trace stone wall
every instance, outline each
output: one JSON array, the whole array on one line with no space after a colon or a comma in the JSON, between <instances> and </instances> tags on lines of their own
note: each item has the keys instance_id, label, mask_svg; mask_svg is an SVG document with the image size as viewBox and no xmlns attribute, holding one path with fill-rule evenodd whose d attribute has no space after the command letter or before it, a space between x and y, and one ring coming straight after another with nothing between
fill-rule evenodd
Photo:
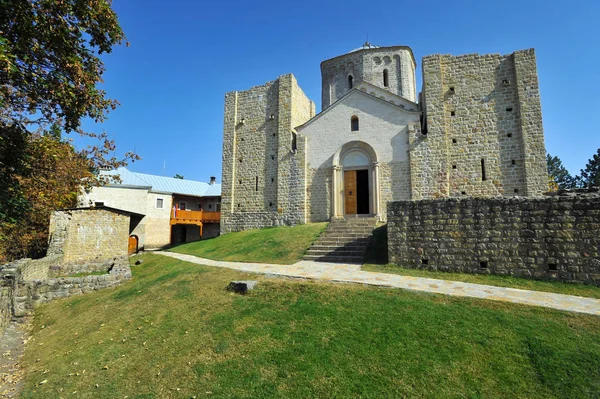
<instances>
[{"instance_id":1,"label":"stone wall","mask_svg":"<svg viewBox=\"0 0 600 399\"><path fill-rule=\"evenodd\" d=\"M90 192L81 194L79 198L80 205L84 207L89 206L93 206L95 202L102 202L105 206L136 213L147 215L147 207L151 206L156 209L156 195L151 199L155 202L148 201L149 191L149 187L131 187L103 186L93 187ZM154 216L146 216L135 227L130 233L137 236L139 241L139 248L144 248L146 245L146 238L145 229L147 220ZM170 213L171 205L171 196L167 194L160 194L159 196L163 201L163 212ZM166 228L169 228L167 220ZM152 230L150 235L154 234Z\"/></svg>"},{"instance_id":2,"label":"stone wall","mask_svg":"<svg viewBox=\"0 0 600 399\"><path fill-rule=\"evenodd\" d=\"M292 74L280 76L277 80L244 91L227 93L225 97L225 114L223 140L223 162L221 224L221 234L248 228L259 228L271 225L271 217L263 218L264 214L278 213L276 219L288 224L305 223L303 179L304 167L304 154L297 140L298 150L293 151L293 125L303 123L315 114L315 106L299 88Z\"/></svg>"},{"instance_id":3,"label":"stone wall","mask_svg":"<svg viewBox=\"0 0 600 399\"><path fill-rule=\"evenodd\" d=\"M423 58L423 86L422 103L427 134L411 137L411 167L414 199L469 196L540 196L547 188L547 172L536 64L534 49L515 52L509 55L490 54L486 55L472 54L459 56L441 55L431 55Z\"/></svg>"},{"instance_id":4,"label":"stone wall","mask_svg":"<svg viewBox=\"0 0 600 399\"><path fill-rule=\"evenodd\" d=\"M587 194L574 196L557 196L545 198L448 199L392 202L388 206L388 249L390 262L404 267L456 272L508 275L530 278L566 281L578 281L600 286L600 194Z\"/></svg>"},{"instance_id":5,"label":"stone wall","mask_svg":"<svg viewBox=\"0 0 600 399\"><path fill-rule=\"evenodd\" d=\"M365 81L397 95L401 96L413 102L417 102L416 95L415 71L416 65L411 48L404 46L392 46L394 47L372 48L361 49L321 62L322 88L322 110L326 109L350 91L349 76L353 78L353 87ZM388 86L384 86L383 73L386 69L388 73Z\"/></svg>"},{"instance_id":6,"label":"stone wall","mask_svg":"<svg viewBox=\"0 0 600 399\"><path fill-rule=\"evenodd\" d=\"M12 313L13 293L14 291L10 280L7 281L0 277L0 337L1 337L6 327L10 322L12 317Z\"/></svg>"},{"instance_id":7,"label":"stone wall","mask_svg":"<svg viewBox=\"0 0 600 399\"><path fill-rule=\"evenodd\" d=\"M123 281L131 278L131 272L127 257L119 257L104 265L110 269L103 275L94 275L82 277L62 277L26 280L19 277L19 272L17 271L14 286L13 311L15 317L23 316L29 313L38 305L56 299L90 292L105 288L113 287L122 283ZM94 271L81 269L87 272Z\"/></svg>"},{"instance_id":8,"label":"stone wall","mask_svg":"<svg viewBox=\"0 0 600 399\"><path fill-rule=\"evenodd\" d=\"M51 217L50 228L50 241L48 255L61 255L63 263L88 262L97 262L117 256L127 255L127 250L130 222L130 217L126 214L111 211L101 208L86 208L60 211L56 211Z\"/></svg>"},{"instance_id":9,"label":"stone wall","mask_svg":"<svg viewBox=\"0 0 600 399\"><path fill-rule=\"evenodd\" d=\"M220 224L218 223L207 223L203 224L203 232L202 239L214 238L215 237L219 236L220 232Z\"/></svg>"},{"instance_id":10,"label":"stone wall","mask_svg":"<svg viewBox=\"0 0 600 399\"><path fill-rule=\"evenodd\" d=\"M13 316L19 317L28 314L38 305L57 298L86 293L105 288L113 287L132 277L127 256L117 257L101 263L67 264L60 263L62 255L53 255L49 257L35 260L23 259L4 265L0 265L0 337ZM81 277L56 277L70 274L95 272L105 270L106 274Z\"/></svg>"}]
</instances>

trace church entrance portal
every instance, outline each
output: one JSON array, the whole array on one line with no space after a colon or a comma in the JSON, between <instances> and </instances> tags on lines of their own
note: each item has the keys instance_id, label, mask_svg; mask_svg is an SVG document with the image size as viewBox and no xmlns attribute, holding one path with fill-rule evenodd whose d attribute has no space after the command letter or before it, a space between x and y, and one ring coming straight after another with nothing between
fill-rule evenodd
<instances>
[{"instance_id":1,"label":"church entrance portal","mask_svg":"<svg viewBox=\"0 0 600 399\"><path fill-rule=\"evenodd\" d=\"M350 170L344 171L344 182L345 214L351 215L354 214L369 214L369 171L365 169L363 170Z\"/></svg>"},{"instance_id":2,"label":"church entrance portal","mask_svg":"<svg viewBox=\"0 0 600 399\"><path fill-rule=\"evenodd\" d=\"M379 164L377 155L369 144L359 141L352 141L345 144L334 154L332 162L332 217L336 218L348 215L374 215L379 216Z\"/></svg>"}]
</instances>

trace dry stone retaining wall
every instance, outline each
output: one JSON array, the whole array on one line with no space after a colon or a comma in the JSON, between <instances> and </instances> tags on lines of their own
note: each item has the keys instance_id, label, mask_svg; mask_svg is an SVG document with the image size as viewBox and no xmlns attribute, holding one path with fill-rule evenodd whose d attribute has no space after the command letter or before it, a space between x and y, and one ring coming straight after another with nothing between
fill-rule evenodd
<instances>
[{"instance_id":1,"label":"dry stone retaining wall","mask_svg":"<svg viewBox=\"0 0 600 399\"><path fill-rule=\"evenodd\" d=\"M0 336L13 316L23 316L29 313L38 305L56 299L90 292L119 285L124 281L131 278L131 272L127 256L117 257L103 263L81 264L62 264L56 256L36 260L22 259L9 264L0 266ZM104 270L107 274L79 277L51 277L57 275L91 272Z\"/></svg>"},{"instance_id":2,"label":"dry stone retaining wall","mask_svg":"<svg viewBox=\"0 0 600 399\"><path fill-rule=\"evenodd\" d=\"M390 262L406 267L442 271L492 274L565 281L577 281L600 286L600 195L595 194L566 196L559 195L549 198L446 199L442 200L401 201L388 204L388 248Z\"/></svg>"},{"instance_id":3,"label":"dry stone retaining wall","mask_svg":"<svg viewBox=\"0 0 600 399\"><path fill-rule=\"evenodd\" d=\"M4 330L10 321L12 316L13 289L9 282L5 283L4 280L0 280L0 337Z\"/></svg>"}]
</instances>

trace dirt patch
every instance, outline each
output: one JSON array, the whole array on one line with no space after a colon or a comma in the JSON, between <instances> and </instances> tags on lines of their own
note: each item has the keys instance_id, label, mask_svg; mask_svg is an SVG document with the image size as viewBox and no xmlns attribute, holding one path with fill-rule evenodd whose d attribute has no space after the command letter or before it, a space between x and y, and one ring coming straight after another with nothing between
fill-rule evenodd
<instances>
[{"instance_id":1,"label":"dirt patch","mask_svg":"<svg viewBox=\"0 0 600 399\"><path fill-rule=\"evenodd\" d=\"M30 338L32 326L32 317L23 317L17 321L13 321L6 329L0 340L0 399L11 398L17 398L21 392L23 375L24 374L21 362L25 345Z\"/></svg>"}]
</instances>

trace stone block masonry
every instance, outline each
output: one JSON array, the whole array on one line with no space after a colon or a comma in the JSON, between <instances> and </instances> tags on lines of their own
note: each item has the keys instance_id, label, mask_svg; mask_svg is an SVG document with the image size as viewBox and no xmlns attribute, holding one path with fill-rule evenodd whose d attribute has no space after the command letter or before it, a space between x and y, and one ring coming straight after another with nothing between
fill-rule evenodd
<instances>
[{"instance_id":1,"label":"stone block masonry","mask_svg":"<svg viewBox=\"0 0 600 399\"><path fill-rule=\"evenodd\" d=\"M75 266L71 264L65 266L55 262L53 258L44 258L36 260L22 259L9 264L0 266L0 337L13 316L18 317L31 313L38 305L56 299L92 292L97 290L116 286L131 278L128 256L114 258L103 263ZM57 271L64 272L88 272L104 270L107 274L78 277L52 277ZM46 267L46 272L40 271Z\"/></svg>"},{"instance_id":2,"label":"stone block masonry","mask_svg":"<svg viewBox=\"0 0 600 399\"><path fill-rule=\"evenodd\" d=\"M299 87L292 74L281 76L276 80L246 91L226 93L225 106L223 149L223 174L221 218L221 233L286 224L302 224L306 220L305 197L305 153L302 140L295 140L293 128L305 122L315 114L315 104L307 98Z\"/></svg>"},{"instance_id":3,"label":"stone block masonry","mask_svg":"<svg viewBox=\"0 0 600 399\"><path fill-rule=\"evenodd\" d=\"M54 212L50 221L50 239L47 256L62 255L62 262L66 263L81 262L95 262L118 256L126 255L129 233L130 219L127 214L112 211L101 208L84 208L59 211Z\"/></svg>"},{"instance_id":4,"label":"stone block masonry","mask_svg":"<svg viewBox=\"0 0 600 399\"><path fill-rule=\"evenodd\" d=\"M388 249L390 262L410 268L457 272L505 275L539 279L581 282L600 286L600 195L591 193L572 196L558 196L542 198L449 199L393 202L388 204Z\"/></svg>"},{"instance_id":5,"label":"stone block masonry","mask_svg":"<svg viewBox=\"0 0 600 399\"><path fill-rule=\"evenodd\" d=\"M431 55L423 58L423 90L422 99L425 121L426 135L413 138L411 154L411 171L413 199L469 196L480 197L541 196L547 189L547 170L536 62L534 49L516 51L510 55L489 54L485 55L473 54L459 56L441 55Z\"/></svg>"},{"instance_id":6,"label":"stone block masonry","mask_svg":"<svg viewBox=\"0 0 600 399\"><path fill-rule=\"evenodd\" d=\"M12 317L13 289L9 282L5 282L2 278L0 281L0 335L1 337L6 327L9 323Z\"/></svg>"}]
</instances>

